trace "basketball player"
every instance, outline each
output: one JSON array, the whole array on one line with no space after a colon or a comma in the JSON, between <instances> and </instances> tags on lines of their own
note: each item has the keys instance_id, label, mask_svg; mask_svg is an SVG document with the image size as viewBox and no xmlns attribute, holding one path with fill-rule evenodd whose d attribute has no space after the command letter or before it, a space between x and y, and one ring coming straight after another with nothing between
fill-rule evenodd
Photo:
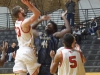
<instances>
[{"instance_id":1,"label":"basketball player","mask_svg":"<svg viewBox=\"0 0 100 75\"><path fill-rule=\"evenodd\" d=\"M34 39L32 30L31 25L32 23L37 20L40 15L40 13L38 9L33 5L32 6L31 2L28 1L30 0L21 0L23 4L26 4L24 5L28 6L29 10L32 11L33 15L30 17L25 19L26 14L25 13L23 9L19 6L17 6L12 9L12 13L17 19L15 23L15 29L17 36L18 43L19 45L19 49L17 51L15 59L15 64L13 68L13 72L15 73L19 73L19 75L26 75L28 70L29 74L30 72L30 75L37 75L38 67L39 69L40 64L37 63L37 59L32 47L33 47L33 41L34 43L33 39L33 37Z\"/></svg>"},{"instance_id":2,"label":"basketball player","mask_svg":"<svg viewBox=\"0 0 100 75\"><path fill-rule=\"evenodd\" d=\"M63 38L63 43L64 47L59 48L57 53L56 54L54 58L54 60L52 60L52 62L50 67L50 71L53 75L56 71L58 67L58 75L85 75L85 71L84 66L85 59L82 54L80 50L76 50L74 49L76 44L76 41L74 36L70 34L66 34ZM50 53L50 54L52 58L53 59L53 52Z\"/></svg>"},{"instance_id":3,"label":"basketball player","mask_svg":"<svg viewBox=\"0 0 100 75\"><path fill-rule=\"evenodd\" d=\"M0 49L2 52L0 60L0 66L3 66L6 59L6 52L8 44L3 41L3 47L0 47Z\"/></svg>"},{"instance_id":4,"label":"basketball player","mask_svg":"<svg viewBox=\"0 0 100 75\"><path fill-rule=\"evenodd\" d=\"M65 26L66 28L59 32L57 32L57 24L52 21L49 21L45 28L44 32L41 33L35 30L33 30L34 34L34 36L38 37L35 39L37 39L35 43L37 43L36 47L39 47L37 48L38 50L38 61L41 65L39 73L39 75L52 75L50 72L50 65L52 60L50 56L50 51L52 51L52 49L55 53L58 47L58 43L60 38L62 38L64 34L69 33L70 33L71 29L69 24L65 16L65 14L68 12L64 12L62 15L62 17L65 23ZM46 20L48 20L48 16L45 16L41 18L37 23L37 25L43 21ZM36 27L35 25L33 28Z\"/></svg>"}]
</instances>

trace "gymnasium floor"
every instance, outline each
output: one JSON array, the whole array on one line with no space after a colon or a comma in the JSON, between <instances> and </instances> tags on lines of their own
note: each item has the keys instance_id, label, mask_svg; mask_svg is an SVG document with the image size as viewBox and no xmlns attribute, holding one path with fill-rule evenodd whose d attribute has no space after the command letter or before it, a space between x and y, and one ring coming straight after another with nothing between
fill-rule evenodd
<instances>
[{"instance_id":1,"label":"gymnasium floor","mask_svg":"<svg viewBox=\"0 0 100 75\"><path fill-rule=\"evenodd\" d=\"M86 73L86 75L100 75L100 73ZM15 74L0 74L1 75L15 75ZM19 75L17 73L16 75Z\"/></svg>"},{"instance_id":2,"label":"gymnasium floor","mask_svg":"<svg viewBox=\"0 0 100 75\"><path fill-rule=\"evenodd\" d=\"M100 75L100 73L86 73L86 75Z\"/></svg>"}]
</instances>

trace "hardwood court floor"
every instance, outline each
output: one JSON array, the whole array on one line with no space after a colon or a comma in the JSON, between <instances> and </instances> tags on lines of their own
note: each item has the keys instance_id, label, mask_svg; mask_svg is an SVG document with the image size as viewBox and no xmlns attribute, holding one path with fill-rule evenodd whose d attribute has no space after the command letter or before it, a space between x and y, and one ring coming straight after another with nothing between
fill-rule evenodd
<instances>
[{"instance_id":1,"label":"hardwood court floor","mask_svg":"<svg viewBox=\"0 0 100 75\"><path fill-rule=\"evenodd\" d=\"M92 72L90 73L86 73L86 75L100 75L100 73L95 73L97 72L93 73ZM19 75L17 74L0 74L1 75Z\"/></svg>"},{"instance_id":2,"label":"hardwood court floor","mask_svg":"<svg viewBox=\"0 0 100 75\"><path fill-rule=\"evenodd\" d=\"M96 73L92 72L94 73L90 72L92 73L86 73L86 75L100 75L100 71L99 73L94 72Z\"/></svg>"}]
</instances>

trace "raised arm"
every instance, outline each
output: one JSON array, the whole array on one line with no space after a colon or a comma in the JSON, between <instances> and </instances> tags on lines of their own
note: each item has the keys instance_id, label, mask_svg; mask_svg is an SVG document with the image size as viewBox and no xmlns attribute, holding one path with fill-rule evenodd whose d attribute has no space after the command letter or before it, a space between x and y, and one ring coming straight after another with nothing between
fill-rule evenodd
<instances>
[{"instance_id":1,"label":"raised arm","mask_svg":"<svg viewBox=\"0 0 100 75\"><path fill-rule=\"evenodd\" d=\"M60 53L58 53L55 55L55 57L53 57L51 56L52 55L52 51L50 55L51 57L52 57L52 62L51 61L50 72L51 74L54 74L57 70L59 63L61 63L61 56ZM54 58L54 59L53 59Z\"/></svg>"},{"instance_id":2,"label":"raised arm","mask_svg":"<svg viewBox=\"0 0 100 75\"><path fill-rule=\"evenodd\" d=\"M65 15L66 15L67 11L62 14L63 21L64 19L65 27L67 27L59 32L54 33L54 36L61 38L67 33L71 33L71 28L67 19Z\"/></svg>"},{"instance_id":3,"label":"raised arm","mask_svg":"<svg viewBox=\"0 0 100 75\"><path fill-rule=\"evenodd\" d=\"M28 1L30 0L21 0L23 4L24 4L28 7L31 12L32 10L33 15L24 21L23 20L22 27L29 27L30 25L31 24L38 19L40 15L40 11L30 2Z\"/></svg>"},{"instance_id":4,"label":"raised arm","mask_svg":"<svg viewBox=\"0 0 100 75\"><path fill-rule=\"evenodd\" d=\"M0 66L3 66L4 62L5 62L6 56L7 44L3 42L3 47L0 47L0 49L2 52L2 54L0 60Z\"/></svg>"},{"instance_id":5,"label":"raised arm","mask_svg":"<svg viewBox=\"0 0 100 75\"><path fill-rule=\"evenodd\" d=\"M49 20L50 18L50 16L49 15L45 15L41 17L38 21L37 23L36 21L36 23L32 25L33 33L33 34L35 38L39 36L40 33L41 35L41 32L38 32L36 29L36 28L39 24L40 23L43 21Z\"/></svg>"},{"instance_id":6,"label":"raised arm","mask_svg":"<svg viewBox=\"0 0 100 75\"><path fill-rule=\"evenodd\" d=\"M50 19L50 16L48 15L43 15L36 23L32 25L32 29L35 29L42 21L46 21Z\"/></svg>"}]
</instances>

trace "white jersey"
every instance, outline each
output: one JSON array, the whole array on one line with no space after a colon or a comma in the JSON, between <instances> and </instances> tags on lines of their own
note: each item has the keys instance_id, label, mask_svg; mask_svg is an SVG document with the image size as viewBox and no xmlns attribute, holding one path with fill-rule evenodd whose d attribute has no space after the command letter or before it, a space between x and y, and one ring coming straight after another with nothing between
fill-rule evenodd
<instances>
[{"instance_id":1,"label":"white jersey","mask_svg":"<svg viewBox=\"0 0 100 75\"><path fill-rule=\"evenodd\" d=\"M22 46L27 47L33 47L33 38L32 27L30 25L30 28L28 32L24 32L21 27L22 21L16 21L15 24L15 29L17 36L18 43L19 47L24 47Z\"/></svg>"},{"instance_id":2,"label":"white jersey","mask_svg":"<svg viewBox=\"0 0 100 75\"><path fill-rule=\"evenodd\" d=\"M62 64L61 62L58 68L58 75L85 75L84 63L82 61L81 57L81 53L77 51L69 49L64 49L66 48L62 47L61 48L57 50L59 50L58 53L60 51L62 56ZM60 49L61 49L62 50L60 50Z\"/></svg>"}]
</instances>

